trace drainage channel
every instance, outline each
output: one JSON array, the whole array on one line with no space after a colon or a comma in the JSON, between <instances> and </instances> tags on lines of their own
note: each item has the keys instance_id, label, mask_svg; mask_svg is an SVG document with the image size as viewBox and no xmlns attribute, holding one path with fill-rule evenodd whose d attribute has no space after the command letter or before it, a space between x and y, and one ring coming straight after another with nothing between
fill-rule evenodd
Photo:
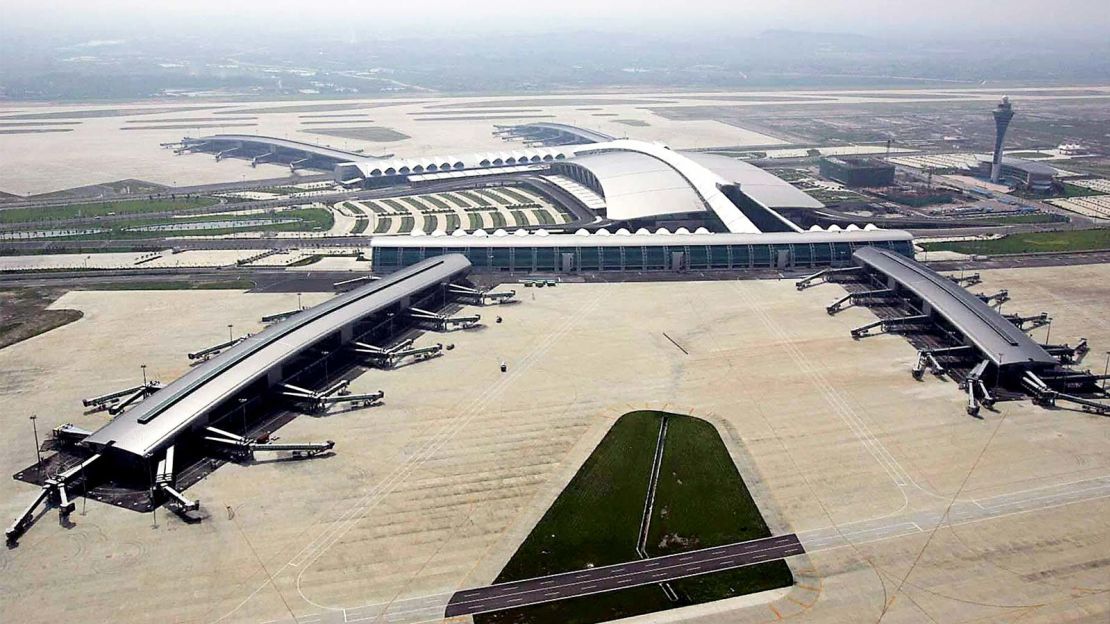
<instances>
[{"instance_id":1,"label":"drainage channel","mask_svg":"<svg viewBox=\"0 0 1110 624\"><path fill-rule=\"evenodd\" d=\"M641 559L646 559L650 558L646 550L651 518L653 512L656 492L669 421L668 415L662 414L659 432L649 481L636 549ZM678 598L669 582L662 582L660 586L669 600L675 602Z\"/></svg>"}]
</instances>

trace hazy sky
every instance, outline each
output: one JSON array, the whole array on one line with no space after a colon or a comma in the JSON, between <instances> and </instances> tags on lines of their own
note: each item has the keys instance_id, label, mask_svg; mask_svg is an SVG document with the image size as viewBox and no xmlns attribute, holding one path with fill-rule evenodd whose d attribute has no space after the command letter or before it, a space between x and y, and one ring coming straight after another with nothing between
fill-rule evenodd
<instances>
[{"instance_id":1,"label":"hazy sky","mask_svg":"<svg viewBox=\"0 0 1110 624\"><path fill-rule=\"evenodd\" d=\"M520 29L530 31L587 30L681 32L703 29L749 35L768 29L788 29L900 37L960 35L992 38L1018 35L1110 37L1110 18L1106 0L837 0L686 0L665 2L654 0L417 0L330 0L318 3L301 0L0 0L0 20L5 30L26 32L56 29L95 37L138 31L197 31L201 28L252 26L262 30L334 29L337 34L352 30L403 35L452 31L460 34L484 30Z\"/></svg>"}]
</instances>

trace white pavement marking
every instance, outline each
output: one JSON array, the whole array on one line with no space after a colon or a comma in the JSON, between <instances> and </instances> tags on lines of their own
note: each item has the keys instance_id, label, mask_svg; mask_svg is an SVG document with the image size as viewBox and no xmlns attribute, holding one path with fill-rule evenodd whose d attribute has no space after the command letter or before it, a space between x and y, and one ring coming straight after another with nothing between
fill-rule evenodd
<instances>
[{"instance_id":1,"label":"white pavement marking","mask_svg":"<svg viewBox=\"0 0 1110 624\"><path fill-rule=\"evenodd\" d=\"M918 487L905 470L874 435L867 424L856 412L849 402L824 376L820 369L814 365L794 344L791 338L757 303L752 301L750 294L736 282L733 286L750 310L758 316L768 330L777 337L787 354L794 362L798 370L806 373L828 403L885 471L899 489L911 484Z\"/></svg>"},{"instance_id":2,"label":"white pavement marking","mask_svg":"<svg viewBox=\"0 0 1110 624\"><path fill-rule=\"evenodd\" d=\"M920 525L909 518L931 514L934 521L942 511L934 510L890 518L852 522L840 526L845 527L860 526L860 529L846 532L842 535L853 539L849 542L836 533L838 527L828 527L804 531L797 534L807 552L818 552L843 547L852 544L870 543L922 532ZM1100 477L1054 486L1046 486L999 495L986 500L1013 497L1023 493L1032 495L1022 499L1040 502L1036 508L1016 511L1002 511L1003 505L984 510L981 517L956 524L967 524L1058 507L1110 497L1110 474ZM426 621L439 621L443 619L442 607L436 617L424 617L427 611L390 610L390 616L403 618L395 621L407 624L419 624ZM1044 490L1062 487L1071 488L1058 494L1056 498L1062 499L1074 492L1074 496L1069 500L1059 501L1042 496ZM385 609L390 603L368 605L358 609ZM802 552L795 549L789 549L783 553L789 556ZM665 577L666 572L657 572L650 578L657 579ZM365 620L370 618L350 618L349 622ZM654 561L644 565L658 565L662 562ZM1104 484L1106 487L1092 487L1095 483ZM300 618L299 622L310 622L309 618ZM547 580L540 584L550 584L555 580ZM403 601L396 601L392 605L400 605ZM275 620L272 624L289 620Z\"/></svg>"},{"instance_id":3,"label":"white pavement marking","mask_svg":"<svg viewBox=\"0 0 1110 624\"><path fill-rule=\"evenodd\" d=\"M301 568L296 578L298 592L303 600L319 608L334 611L342 610L315 603L305 596L300 585L304 572L325 552L364 518L366 513L375 506L409 476L414 470L422 465L482 411L484 407L522 374L531 368L578 320L598 307L606 293L605 289L599 289L598 293L567 318L558 328L546 334L533 350L523 357L510 373L487 388L434 435L429 441L362 497L354 503L330 526L313 539L292 558L273 573L272 578L276 578L288 568ZM221 622L235 613L272 582L268 578L246 596L241 602L213 622Z\"/></svg>"}]
</instances>

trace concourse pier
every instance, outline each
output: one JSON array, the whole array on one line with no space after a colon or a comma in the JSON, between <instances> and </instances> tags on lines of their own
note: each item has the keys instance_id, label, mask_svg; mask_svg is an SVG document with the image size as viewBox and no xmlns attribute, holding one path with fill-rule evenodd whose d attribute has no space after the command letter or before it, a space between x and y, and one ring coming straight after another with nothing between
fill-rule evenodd
<instances>
[{"instance_id":1,"label":"concourse pier","mask_svg":"<svg viewBox=\"0 0 1110 624\"><path fill-rule=\"evenodd\" d=\"M477 291L466 279L472 264L462 255L449 254L423 261L374 281L370 281L314 307L297 311L255 334L189 355L200 363L169 385L152 382L85 400L84 405L98 410L109 406L116 418L92 432L67 423L56 427L45 448L57 452L16 474L17 479L41 486L39 496L5 531L12 543L29 527L40 504L55 504L65 516L73 507L70 496L75 490L95 499L138 511L147 511L163 504L185 517L200 506L183 492L225 461L251 461L256 453L291 452L293 457L312 457L332 451L335 441L275 443L270 434L301 412L321 413L337 403L364 408L381 402L385 393L354 394L347 390L349 380L332 378L366 360L366 345L380 345L393 361L405 356L424 360L442 347L413 350L403 336L430 316L443 326L458 322L470 327L480 320L477 315L455 319L438 312L461 296L472 298ZM404 349L391 347L401 339Z\"/></svg>"},{"instance_id":2,"label":"concourse pier","mask_svg":"<svg viewBox=\"0 0 1110 624\"><path fill-rule=\"evenodd\" d=\"M1059 401L1089 412L1110 415L1110 405L1100 400L1108 397L1099 384L1105 376L1068 368L1081 362L1089 347L1082 338L1076 346L1039 344L1025 332L1050 321L1047 313L1032 316L1002 315L991 303L1008 299L1006 291L992 295L974 294L960 284L978 281L945 276L900 253L877 247L862 247L852 254L852 267L823 271L797 282L800 292L821 281L841 284L849 292L826 308L831 316L852 305L866 305L880 318L850 331L855 340L877 333L901 333L918 348L918 358L911 371L915 379L922 379L926 371L938 376L947 375L958 381L968 397L967 413L977 415L982 406L990 407L998 400L1028 396L1041 405L1056 406Z\"/></svg>"}]
</instances>

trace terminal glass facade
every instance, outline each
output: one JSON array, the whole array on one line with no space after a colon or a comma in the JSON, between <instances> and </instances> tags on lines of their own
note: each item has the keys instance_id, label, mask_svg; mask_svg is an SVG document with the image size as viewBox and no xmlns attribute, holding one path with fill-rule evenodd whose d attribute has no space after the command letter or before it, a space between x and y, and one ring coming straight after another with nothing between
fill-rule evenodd
<instances>
[{"instance_id":1,"label":"terminal glass facade","mask_svg":"<svg viewBox=\"0 0 1110 624\"><path fill-rule=\"evenodd\" d=\"M590 271L734 270L768 268L815 268L850 265L853 251L865 245L890 249L912 258L912 243L908 241L876 241L867 243L839 242L773 244L671 245L642 245L554 247L550 246L448 246L406 247L374 246L372 253L374 271L388 272L408 266L427 258L457 252L467 257L475 270L520 273L541 273Z\"/></svg>"}]
</instances>

